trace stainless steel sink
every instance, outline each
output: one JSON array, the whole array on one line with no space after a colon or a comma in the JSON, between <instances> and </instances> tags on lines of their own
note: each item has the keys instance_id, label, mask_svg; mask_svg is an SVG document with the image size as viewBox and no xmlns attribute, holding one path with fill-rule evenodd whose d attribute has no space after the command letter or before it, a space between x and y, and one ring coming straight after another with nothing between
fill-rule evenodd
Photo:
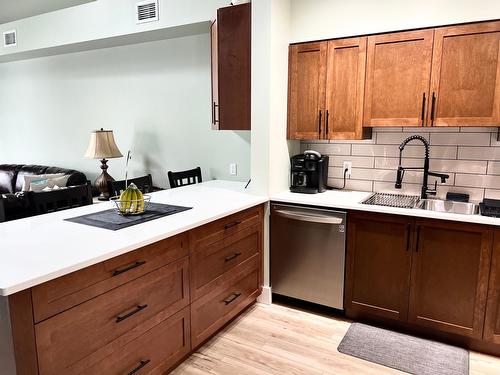
<instances>
[{"instance_id":1,"label":"stainless steel sink","mask_svg":"<svg viewBox=\"0 0 500 375\"><path fill-rule=\"evenodd\" d=\"M479 213L479 206L474 203L470 203L451 201L436 199L421 199L416 206L415 209L421 209L434 211L439 212L454 213L458 214L473 215Z\"/></svg>"}]
</instances>

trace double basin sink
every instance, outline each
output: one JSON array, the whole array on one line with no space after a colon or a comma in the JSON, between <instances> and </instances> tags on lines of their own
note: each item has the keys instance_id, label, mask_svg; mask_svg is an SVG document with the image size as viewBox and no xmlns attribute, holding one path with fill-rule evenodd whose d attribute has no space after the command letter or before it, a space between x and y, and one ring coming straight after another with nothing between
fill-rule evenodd
<instances>
[{"instance_id":1,"label":"double basin sink","mask_svg":"<svg viewBox=\"0 0 500 375\"><path fill-rule=\"evenodd\" d=\"M374 205L405 208L418 209L440 212L470 215L474 215L479 214L479 206L475 203L436 199L421 199L416 196L411 196L399 194L395 194L375 193L360 203Z\"/></svg>"}]
</instances>

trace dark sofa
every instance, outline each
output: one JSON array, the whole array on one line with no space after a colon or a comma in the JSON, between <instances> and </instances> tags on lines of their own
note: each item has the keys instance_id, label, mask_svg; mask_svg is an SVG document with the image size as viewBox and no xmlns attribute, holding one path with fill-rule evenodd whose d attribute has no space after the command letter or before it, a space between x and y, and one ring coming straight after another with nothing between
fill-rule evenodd
<instances>
[{"instance_id":1,"label":"dark sofa","mask_svg":"<svg viewBox=\"0 0 500 375\"><path fill-rule=\"evenodd\" d=\"M66 186L74 186L86 184L87 180L85 174L76 170L37 165L9 164L0 164L0 222L22 218L35 214L31 206L29 194L22 194L21 191L25 175L37 175L63 173L70 176Z\"/></svg>"}]
</instances>

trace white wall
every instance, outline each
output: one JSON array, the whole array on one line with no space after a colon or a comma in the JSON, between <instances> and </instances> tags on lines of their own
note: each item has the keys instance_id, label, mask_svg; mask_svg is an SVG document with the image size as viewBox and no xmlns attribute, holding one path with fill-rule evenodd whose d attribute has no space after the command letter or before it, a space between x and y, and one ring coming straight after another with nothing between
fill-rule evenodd
<instances>
[{"instance_id":1,"label":"white wall","mask_svg":"<svg viewBox=\"0 0 500 375\"><path fill-rule=\"evenodd\" d=\"M230 179L228 163L237 161L239 169L236 179L247 180L250 174L250 132L214 131L210 130L210 69L209 34L141 44L0 64L0 163L35 163L80 169L93 179L100 172L98 160L83 159L91 130L102 127L114 130L117 143L123 154L130 148L133 154L132 175L152 173L155 184L165 187L167 183L166 171L183 169L201 166L205 180L212 177ZM124 178L125 158L110 160L110 174L117 179Z\"/></svg>"},{"instance_id":2,"label":"white wall","mask_svg":"<svg viewBox=\"0 0 500 375\"><path fill-rule=\"evenodd\" d=\"M290 0L252 0L252 130L251 163L252 189L257 193L267 195L288 189L289 185L290 156L300 151L300 142L286 142L286 135L288 43L290 28ZM269 230L268 215L266 215L264 241L264 284L267 288L270 282L269 273Z\"/></svg>"},{"instance_id":3,"label":"white wall","mask_svg":"<svg viewBox=\"0 0 500 375\"><path fill-rule=\"evenodd\" d=\"M500 1L496 0L417 0L408 1L394 0L357 0L353 1L339 0L292 0L291 25L291 42L299 42L374 33L441 25L495 19L500 18Z\"/></svg>"},{"instance_id":4,"label":"white wall","mask_svg":"<svg viewBox=\"0 0 500 375\"><path fill-rule=\"evenodd\" d=\"M9 54L46 48L63 45L86 42L94 40L158 29L207 21L215 18L216 9L230 4L230 0L159 0L159 21L140 24L136 24L134 4L139 0L97 0L97 1L0 25L0 32L16 29L18 36L18 43L17 47L0 48L0 55Z\"/></svg>"}]
</instances>

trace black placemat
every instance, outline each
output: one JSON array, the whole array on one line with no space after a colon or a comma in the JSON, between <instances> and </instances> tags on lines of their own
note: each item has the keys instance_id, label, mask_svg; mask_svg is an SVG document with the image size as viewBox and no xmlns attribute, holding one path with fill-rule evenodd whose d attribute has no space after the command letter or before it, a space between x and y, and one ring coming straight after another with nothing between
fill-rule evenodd
<instances>
[{"instance_id":1,"label":"black placemat","mask_svg":"<svg viewBox=\"0 0 500 375\"><path fill-rule=\"evenodd\" d=\"M64 220L87 225L115 231L121 229L177 213L192 209L192 207L187 207L156 203L149 203L146 212L140 215L130 216L123 216L119 214L116 209L110 209L76 217L64 219Z\"/></svg>"}]
</instances>

